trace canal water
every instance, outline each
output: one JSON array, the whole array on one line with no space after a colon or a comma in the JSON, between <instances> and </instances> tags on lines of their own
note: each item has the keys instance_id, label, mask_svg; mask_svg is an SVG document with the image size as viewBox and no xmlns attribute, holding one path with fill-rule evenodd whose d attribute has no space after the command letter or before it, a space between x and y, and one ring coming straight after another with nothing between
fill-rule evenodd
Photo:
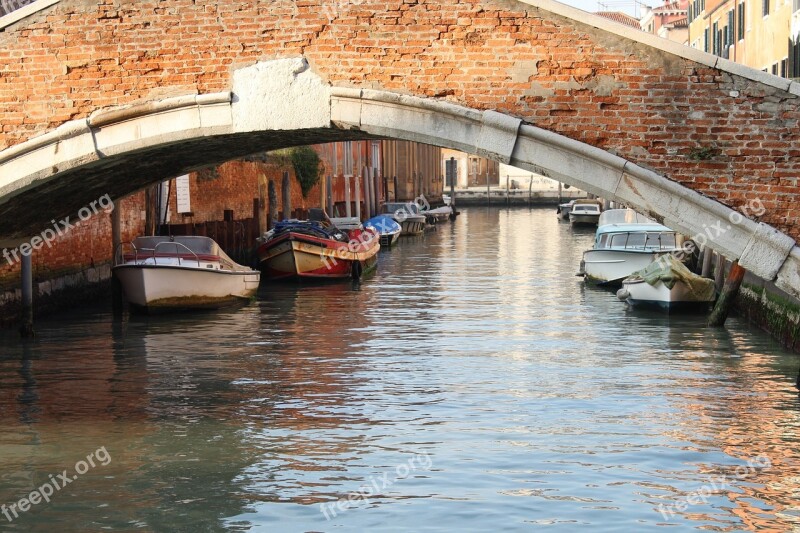
<instances>
[{"instance_id":1,"label":"canal water","mask_svg":"<svg viewBox=\"0 0 800 533\"><path fill-rule=\"evenodd\" d=\"M381 254L378 274L358 285L264 285L255 303L220 312L112 320L107 306L72 311L39 323L37 341L26 345L6 331L0 339L0 500L11 520L0 512L0 531L409 531L631 530L789 530L800 527L800 408L794 382L799 361L762 333L733 318L724 330L705 329L702 316L676 317L631 312L610 292L588 288L574 274L594 235L558 220L553 209L470 208L457 220Z\"/></svg>"}]
</instances>

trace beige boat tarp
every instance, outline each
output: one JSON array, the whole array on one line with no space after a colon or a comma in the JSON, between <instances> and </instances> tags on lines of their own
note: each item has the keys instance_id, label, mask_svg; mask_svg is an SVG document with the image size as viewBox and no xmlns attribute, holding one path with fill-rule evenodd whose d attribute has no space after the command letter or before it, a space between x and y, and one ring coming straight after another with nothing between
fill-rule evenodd
<instances>
[{"instance_id":1,"label":"beige boat tarp","mask_svg":"<svg viewBox=\"0 0 800 533\"><path fill-rule=\"evenodd\" d=\"M715 290L715 284L713 280L704 278L693 273L681 262L671 254L665 254L643 269L632 274L628 279L637 280L643 280L653 287L660 281L670 290L681 280L699 301L708 301L713 299Z\"/></svg>"}]
</instances>

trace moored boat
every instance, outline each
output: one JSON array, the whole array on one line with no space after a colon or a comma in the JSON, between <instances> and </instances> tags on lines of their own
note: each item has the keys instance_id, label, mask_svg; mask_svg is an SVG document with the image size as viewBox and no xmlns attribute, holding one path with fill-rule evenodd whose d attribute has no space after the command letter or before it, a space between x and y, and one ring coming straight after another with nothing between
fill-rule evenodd
<instances>
[{"instance_id":1,"label":"moored boat","mask_svg":"<svg viewBox=\"0 0 800 533\"><path fill-rule=\"evenodd\" d=\"M600 218L593 249L584 251L580 274L589 282L600 285L619 286L624 279L633 273L646 267L661 255L674 253L680 250L677 244L677 235L674 231L643 216L630 209L617 209L604 212Z\"/></svg>"},{"instance_id":2,"label":"moored boat","mask_svg":"<svg viewBox=\"0 0 800 533\"><path fill-rule=\"evenodd\" d=\"M375 268L380 245L377 232L371 229L358 228L350 230L342 230L325 221L311 220L306 221L288 220L276 224L275 228L262 237L258 250L259 265L263 273L272 280L289 279L337 279L352 278L357 279Z\"/></svg>"},{"instance_id":3,"label":"moored boat","mask_svg":"<svg viewBox=\"0 0 800 533\"><path fill-rule=\"evenodd\" d=\"M382 248L390 248L398 241L403 228L392 218L388 215L379 215L368 220L364 223L364 227L374 229L378 234L380 238L380 244Z\"/></svg>"},{"instance_id":4,"label":"moored boat","mask_svg":"<svg viewBox=\"0 0 800 533\"><path fill-rule=\"evenodd\" d=\"M559 204L556 212L559 217L564 220L569 220L569 214L575 201L576 200L571 200L570 202L564 203Z\"/></svg>"},{"instance_id":5,"label":"moored boat","mask_svg":"<svg viewBox=\"0 0 800 533\"><path fill-rule=\"evenodd\" d=\"M419 207L415 202L394 202L384 204L384 214L386 214L396 221L402 227L401 236L414 236L423 234L427 225L425 215L421 214Z\"/></svg>"},{"instance_id":6,"label":"moored boat","mask_svg":"<svg viewBox=\"0 0 800 533\"><path fill-rule=\"evenodd\" d=\"M421 213L425 215L427 224L434 224L446 222L450 219L453 212L452 208L449 206L444 206L438 208L425 210Z\"/></svg>"},{"instance_id":7,"label":"moored boat","mask_svg":"<svg viewBox=\"0 0 800 533\"><path fill-rule=\"evenodd\" d=\"M138 237L131 242L122 244L118 247L112 272L121 284L124 295L134 309L148 311L188 309L213 309L250 299L257 291L260 279L260 272L238 264L229 258L211 238L198 236L178 236L174 237Z\"/></svg>"},{"instance_id":8,"label":"moored boat","mask_svg":"<svg viewBox=\"0 0 800 533\"><path fill-rule=\"evenodd\" d=\"M707 310L715 299L715 284L713 280L701 277L693 273L670 253L661 257L646 267L623 280L622 287L617 293L618 298L626 302L633 307L652 307L668 312L680 310Z\"/></svg>"},{"instance_id":9,"label":"moored boat","mask_svg":"<svg viewBox=\"0 0 800 533\"><path fill-rule=\"evenodd\" d=\"M576 225L597 225L602 211L602 207L600 202L595 200L589 200L582 199L574 201L569 211L568 216L571 224Z\"/></svg>"}]
</instances>

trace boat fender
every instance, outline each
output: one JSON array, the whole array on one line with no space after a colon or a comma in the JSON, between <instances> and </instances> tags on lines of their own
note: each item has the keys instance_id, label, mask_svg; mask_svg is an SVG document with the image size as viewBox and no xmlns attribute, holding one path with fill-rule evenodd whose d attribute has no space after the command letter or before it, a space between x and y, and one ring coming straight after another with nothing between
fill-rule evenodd
<instances>
[{"instance_id":1,"label":"boat fender","mask_svg":"<svg viewBox=\"0 0 800 533\"><path fill-rule=\"evenodd\" d=\"M628 299L630 295L629 291L627 289L623 288L617 291L616 295L619 299L624 301Z\"/></svg>"},{"instance_id":2,"label":"boat fender","mask_svg":"<svg viewBox=\"0 0 800 533\"><path fill-rule=\"evenodd\" d=\"M578 271L575 275L579 277L581 277L585 276L585 260L581 260L580 264L579 273Z\"/></svg>"}]
</instances>

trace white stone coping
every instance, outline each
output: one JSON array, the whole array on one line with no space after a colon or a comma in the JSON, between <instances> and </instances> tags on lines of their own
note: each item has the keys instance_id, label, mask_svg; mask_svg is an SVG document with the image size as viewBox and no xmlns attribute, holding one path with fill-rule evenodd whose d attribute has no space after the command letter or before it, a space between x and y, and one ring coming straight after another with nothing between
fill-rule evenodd
<instances>
[{"instance_id":1,"label":"white stone coping","mask_svg":"<svg viewBox=\"0 0 800 533\"><path fill-rule=\"evenodd\" d=\"M650 33L630 27L612 20L562 3L555 0L516 0L520 3L544 10L646 45L667 53L754 81L800 96L800 83L764 72L760 70L727 60L709 53L662 38Z\"/></svg>"},{"instance_id":2,"label":"white stone coping","mask_svg":"<svg viewBox=\"0 0 800 533\"><path fill-rule=\"evenodd\" d=\"M51 6L60 2L62 0L38 0L12 12L4 16L0 17L0 29L7 27L33 14L43 10Z\"/></svg>"},{"instance_id":3,"label":"white stone coping","mask_svg":"<svg viewBox=\"0 0 800 533\"><path fill-rule=\"evenodd\" d=\"M56 129L0 151L0 165L49 145L74 138L111 124L124 122L145 116L186 108L212 106L231 102L232 96L230 92L221 92L201 95L196 94L169 98L163 100L110 109L94 111L88 119L80 119L67 122L63 124Z\"/></svg>"}]
</instances>

